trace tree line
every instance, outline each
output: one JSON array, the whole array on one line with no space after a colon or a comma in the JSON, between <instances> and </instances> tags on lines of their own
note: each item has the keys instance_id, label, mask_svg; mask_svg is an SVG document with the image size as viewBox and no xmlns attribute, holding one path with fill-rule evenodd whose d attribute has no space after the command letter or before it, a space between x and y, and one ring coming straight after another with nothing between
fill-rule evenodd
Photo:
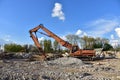
<instances>
[{"instance_id":1,"label":"tree line","mask_svg":"<svg viewBox=\"0 0 120 80\"><path fill-rule=\"evenodd\" d=\"M30 45L28 44L22 45L14 43L9 43L11 44L5 44L4 47L4 52L27 52L25 53L34 52L39 52L39 51L35 45ZM57 41L52 42L51 40L42 40L44 41L40 41L40 44L45 53L57 52L61 52L62 50L60 46Z\"/></svg>"},{"instance_id":2,"label":"tree line","mask_svg":"<svg viewBox=\"0 0 120 80\"><path fill-rule=\"evenodd\" d=\"M75 45L73 44L78 45L79 43L80 48L84 49L88 49L103 48L105 50L111 50L114 48L109 44L109 40L105 38L96 37L98 38L96 38L88 36L79 37L78 35L68 34L70 35L64 36L66 37L66 41L67 41L72 44ZM68 51L68 49L62 47L56 40L52 41L50 39L48 40L45 39L45 40L39 42L43 50L47 53L56 53ZM25 53L32 52L37 52L38 50L35 45L30 45L26 44L26 45L10 44L5 44L4 46L5 52L27 52Z\"/></svg>"},{"instance_id":3,"label":"tree line","mask_svg":"<svg viewBox=\"0 0 120 80\"><path fill-rule=\"evenodd\" d=\"M88 36L79 37L78 35L74 35L70 34L66 36L66 37L69 43L70 42L72 44L80 44L81 48L84 49L89 49L102 48L105 50L109 50L114 48L109 44L109 40L105 38L97 37L96 38Z\"/></svg>"}]
</instances>

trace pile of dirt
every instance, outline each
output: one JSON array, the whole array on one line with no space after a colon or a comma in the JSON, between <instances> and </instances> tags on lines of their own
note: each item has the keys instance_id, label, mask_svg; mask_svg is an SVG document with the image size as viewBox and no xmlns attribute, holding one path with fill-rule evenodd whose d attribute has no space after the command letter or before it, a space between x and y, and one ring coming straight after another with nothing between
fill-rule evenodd
<instances>
[{"instance_id":1,"label":"pile of dirt","mask_svg":"<svg viewBox=\"0 0 120 80\"><path fill-rule=\"evenodd\" d=\"M48 62L49 64L56 65L67 66L72 65L70 66L75 65L73 66L77 65L81 66L85 64L82 62L82 60L76 58L70 57L61 57L63 58L59 58Z\"/></svg>"}]
</instances>

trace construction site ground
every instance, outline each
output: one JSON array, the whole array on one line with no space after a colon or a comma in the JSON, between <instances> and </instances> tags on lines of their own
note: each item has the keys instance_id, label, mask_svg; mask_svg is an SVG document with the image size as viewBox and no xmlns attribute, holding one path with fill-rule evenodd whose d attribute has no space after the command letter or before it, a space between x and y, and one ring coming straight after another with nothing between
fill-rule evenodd
<instances>
[{"instance_id":1,"label":"construction site ground","mask_svg":"<svg viewBox=\"0 0 120 80\"><path fill-rule=\"evenodd\" d=\"M25 59L8 59L10 60L2 59L0 61L0 80L120 80L120 58L108 58L100 60L90 61L82 61L81 59L70 57L63 57L54 60L48 61L29 61Z\"/></svg>"}]
</instances>

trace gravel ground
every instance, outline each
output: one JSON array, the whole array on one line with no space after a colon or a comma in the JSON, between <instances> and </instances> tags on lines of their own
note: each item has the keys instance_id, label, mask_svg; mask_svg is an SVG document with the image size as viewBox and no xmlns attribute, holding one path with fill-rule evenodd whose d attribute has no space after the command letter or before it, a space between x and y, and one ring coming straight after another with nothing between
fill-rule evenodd
<instances>
[{"instance_id":1,"label":"gravel ground","mask_svg":"<svg viewBox=\"0 0 120 80\"><path fill-rule=\"evenodd\" d=\"M64 58L59 58L54 60L48 61L33 61L31 62L24 59L18 59L4 60L0 60L0 80L120 80L120 59L108 59L93 61L83 61L79 59L75 58L67 57L62 57Z\"/></svg>"}]
</instances>

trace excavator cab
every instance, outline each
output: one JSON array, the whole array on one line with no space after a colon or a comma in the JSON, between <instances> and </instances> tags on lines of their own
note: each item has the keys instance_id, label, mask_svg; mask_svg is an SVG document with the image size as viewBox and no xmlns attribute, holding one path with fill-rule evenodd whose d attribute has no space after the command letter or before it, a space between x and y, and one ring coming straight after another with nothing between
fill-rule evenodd
<instances>
[{"instance_id":1,"label":"excavator cab","mask_svg":"<svg viewBox=\"0 0 120 80\"><path fill-rule=\"evenodd\" d=\"M79 49L78 45L73 45L72 47L72 51L71 52L73 53L79 50Z\"/></svg>"}]
</instances>

